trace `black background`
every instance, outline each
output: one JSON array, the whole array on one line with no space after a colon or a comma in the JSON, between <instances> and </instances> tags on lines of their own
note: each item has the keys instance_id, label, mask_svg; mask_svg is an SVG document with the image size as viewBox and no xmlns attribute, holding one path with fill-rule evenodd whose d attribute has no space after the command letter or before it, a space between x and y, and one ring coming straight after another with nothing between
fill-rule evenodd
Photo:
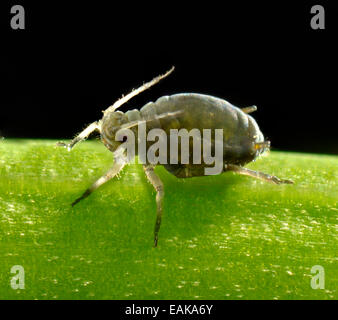
<instances>
[{"instance_id":1,"label":"black background","mask_svg":"<svg viewBox=\"0 0 338 320\"><path fill-rule=\"evenodd\" d=\"M279 149L311 152L338 153L337 134L337 43L336 25L338 10L333 6L333 2L269 1L226 1L178 2L170 1L117 3L112 1L60 2L19 1L1 4L1 50L0 134L6 138L13 137L70 139L87 124L99 119L102 115L101 111L132 89L175 66L175 72L158 85L136 97L121 109L141 108L144 104L163 95L184 92L195 92L219 96L240 107L256 104L258 109L254 116L266 137L272 141L272 147ZM12 30L10 26L10 7L15 4L23 5L26 12L26 30ZM310 10L313 4L324 5L326 16L326 30L312 30L310 26L311 15Z\"/></svg>"}]
</instances>

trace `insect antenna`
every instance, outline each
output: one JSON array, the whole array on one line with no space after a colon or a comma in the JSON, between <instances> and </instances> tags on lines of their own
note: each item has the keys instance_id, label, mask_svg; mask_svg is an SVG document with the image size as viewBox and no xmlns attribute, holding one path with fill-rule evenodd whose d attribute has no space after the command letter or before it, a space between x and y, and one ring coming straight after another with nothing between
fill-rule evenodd
<instances>
[{"instance_id":1,"label":"insect antenna","mask_svg":"<svg viewBox=\"0 0 338 320\"><path fill-rule=\"evenodd\" d=\"M164 74L156 77L152 80L151 81L144 84L138 88L133 90L125 96L115 102L112 106L108 107L105 111L102 112L106 113L109 112L113 112L129 100L140 93L148 89L152 86L156 84L161 80L169 75L174 71L175 67L173 66L171 69Z\"/></svg>"}]
</instances>

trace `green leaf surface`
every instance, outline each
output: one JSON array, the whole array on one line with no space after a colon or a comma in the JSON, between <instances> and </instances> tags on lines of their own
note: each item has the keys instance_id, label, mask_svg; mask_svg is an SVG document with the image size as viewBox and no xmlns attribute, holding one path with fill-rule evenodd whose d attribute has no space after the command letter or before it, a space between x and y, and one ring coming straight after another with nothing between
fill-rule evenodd
<instances>
[{"instance_id":1,"label":"green leaf surface","mask_svg":"<svg viewBox=\"0 0 338 320\"><path fill-rule=\"evenodd\" d=\"M112 180L73 208L69 205L94 181L112 165L112 154L98 141L83 142L71 152L55 146L55 141L32 140L1 140L0 145L0 299L337 299L338 276L337 271L337 203L338 195L337 182L338 156L278 152L274 151L247 167L296 181L294 185L274 185L229 172L222 175L180 179L171 175L162 167L155 168L165 185L164 215L157 248L153 248L153 229L156 215L155 192L146 179L141 164L133 164L126 167L120 177ZM11 286L11 267L19 264L25 269L25 289L14 290ZM325 289L311 289L311 267L321 265L325 271Z\"/></svg>"}]
</instances>

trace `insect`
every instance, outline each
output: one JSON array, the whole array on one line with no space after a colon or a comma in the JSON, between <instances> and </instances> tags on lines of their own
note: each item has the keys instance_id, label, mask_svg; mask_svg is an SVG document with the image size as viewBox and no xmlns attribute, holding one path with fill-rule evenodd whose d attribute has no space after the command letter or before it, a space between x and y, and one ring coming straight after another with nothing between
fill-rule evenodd
<instances>
[{"instance_id":1,"label":"insect","mask_svg":"<svg viewBox=\"0 0 338 320\"><path fill-rule=\"evenodd\" d=\"M134 129L139 123L144 122L148 124L148 130L155 128L160 128L164 130L184 128L188 130L195 128L223 129L224 152L223 157L223 171L230 171L278 184L292 184L292 180L284 180L274 176L245 168L244 165L252 161L260 154L270 148L270 142L265 140L256 122L249 114L257 109L255 105L240 109L222 99L207 95L192 93L184 93L161 97L157 101L148 103L139 110L134 109L124 113L116 110L133 97L157 83L162 79L168 76L174 69L174 67L166 73L157 77L126 95L105 110L102 119L91 124L80 133L68 144L59 141L58 145L66 147L69 151L79 142L85 139L94 131L98 131L105 146L113 153L114 161L112 168L89 187L80 198L76 199L72 204L73 206L83 199L87 197L95 190L118 174L128 162L124 154L123 141L116 141L115 136L119 129L125 127ZM156 191L157 212L154 233L154 245L156 248L158 241L158 235L161 223L163 209L164 187L162 182L154 170L155 165L145 162L144 167L145 175ZM204 175L204 168L208 165L203 162L199 164L185 164L178 162L177 164L164 164L167 171L179 178L186 178Z\"/></svg>"}]
</instances>

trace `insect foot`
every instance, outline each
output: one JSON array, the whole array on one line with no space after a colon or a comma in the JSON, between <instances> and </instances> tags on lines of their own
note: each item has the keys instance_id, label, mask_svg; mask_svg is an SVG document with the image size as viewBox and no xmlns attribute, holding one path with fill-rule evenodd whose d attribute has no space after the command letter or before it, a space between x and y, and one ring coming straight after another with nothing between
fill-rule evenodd
<instances>
[{"instance_id":1,"label":"insect foot","mask_svg":"<svg viewBox=\"0 0 338 320\"><path fill-rule=\"evenodd\" d=\"M285 179L281 179L275 176L272 176L271 179L271 181L275 183L276 184L293 184L295 183L291 180Z\"/></svg>"},{"instance_id":2,"label":"insect foot","mask_svg":"<svg viewBox=\"0 0 338 320\"><path fill-rule=\"evenodd\" d=\"M291 180L283 179L281 179L275 176L258 171L251 170L240 166L229 164L228 164L226 168L231 171L244 175L259 179L264 181L273 183L278 184L291 184L295 183Z\"/></svg>"},{"instance_id":3,"label":"insect foot","mask_svg":"<svg viewBox=\"0 0 338 320\"><path fill-rule=\"evenodd\" d=\"M67 149L69 152L71 149L70 144L67 144L63 142L57 142L56 145L58 147L63 147Z\"/></svg>"}]
</instances>

